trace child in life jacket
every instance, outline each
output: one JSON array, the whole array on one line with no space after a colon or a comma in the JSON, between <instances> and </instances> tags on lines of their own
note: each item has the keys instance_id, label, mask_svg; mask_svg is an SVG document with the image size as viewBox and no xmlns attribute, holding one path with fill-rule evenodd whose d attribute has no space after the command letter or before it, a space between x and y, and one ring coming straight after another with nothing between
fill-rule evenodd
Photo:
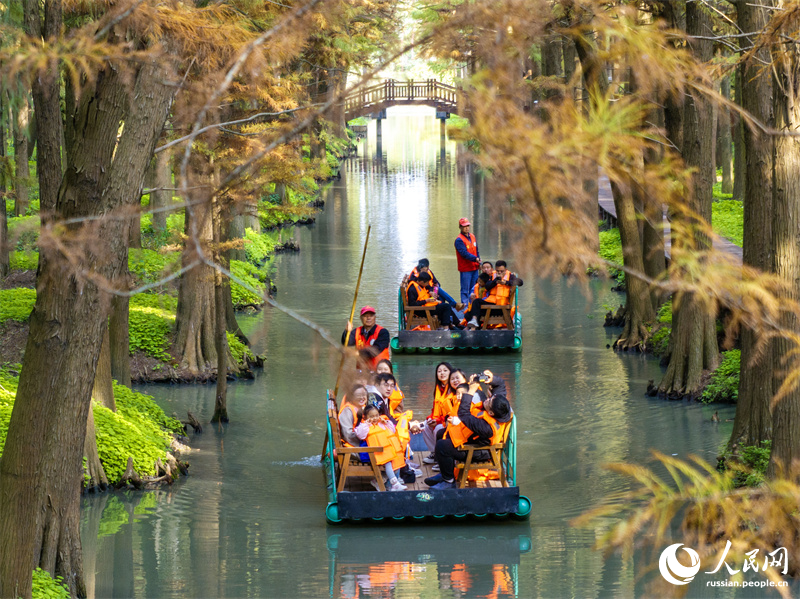
<instances>
[{"instance_id":1,"label":"child in life jacket","mask_svg":"<svg viewBox=\"0 0 800 599\"><path fill-rule=\"evenodd\" d=\"M395 469L401 469L405 464L405 456L402 445L396 431L395 426L388 417L381 416L377 408L371 404L364 408L363 415L364 420L359 428L366 426L368 427L366 438L369 447L383 447L383 451L375 454L377 463L384 466L390 487L389 491L399 491L407 489L398 479ZM377 481L372 481L373 486L377 487Z\"/></svg>"}]
</instances>

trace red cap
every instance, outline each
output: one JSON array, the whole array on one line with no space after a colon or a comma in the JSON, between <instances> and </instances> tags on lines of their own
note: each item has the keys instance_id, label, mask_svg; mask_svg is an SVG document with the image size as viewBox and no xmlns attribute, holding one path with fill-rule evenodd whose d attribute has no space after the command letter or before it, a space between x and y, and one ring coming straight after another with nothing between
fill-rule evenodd
<instances>
[{"instance_id":1,"label":"red cap","mask_svg":"<svg viewBox=\"0 0 800 599\"><path fill-rule=\"evenodd\" d=\"M362 308L360 312L360 315L364 315L366 313L371 313L375 314L376 310L372 307L367 305Z\"/></svg>"},{"instance_id":2,"label":"red cap","mask_svg":"<svg viewBox=\"0 0 800 599\"><path fill-rule=\"evenodd\" d=\"M460 227L461 226L469 226L471 225L470 221L466 218L461 218L458 223Z\"/></svg>"}]
</instances>

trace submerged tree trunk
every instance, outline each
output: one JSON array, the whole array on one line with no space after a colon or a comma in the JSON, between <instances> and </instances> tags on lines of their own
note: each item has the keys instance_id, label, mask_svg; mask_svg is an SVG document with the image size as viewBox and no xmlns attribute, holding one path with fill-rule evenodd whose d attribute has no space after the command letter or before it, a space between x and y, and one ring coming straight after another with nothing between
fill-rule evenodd
<instances>
[{"instance_id":1,"label":"submerged tree trunk","mask_svg":"<svg viewBox=\"0 0 800 599\"><path fill-rule=\"evenodd\" d=\"M773 270L771 250L773 207L772 154L772 138L760 132L744 128L745 159L743 178L745 191L744 212L743 263L767 271ZM741 362L739 389L734 426L728 446L733 451L744 445L755 445L772 437L770 403L774 392L771 368L772 340L759 338L757 332L744 326L740 334ZM760 65L770 61L769 51L765 49L758 53L754 60L742 65L739 96L743 108L761 122L770 126L774 126L771 76L762 70ZM758 8L747 1L737 3L738 24L742 31L762 31L770 17L766 1Z\"/></svg>"},{"instance_id":2,"label":"submerged tree trunk","mask_svg":"<svg viewBox=\"0 0 800 599\"><path fill-rule=\"evenodd\" d=\"M673 324L670 342L668 368L659 386L659 393L671 397L694 396L699 392L703 370L717 367L719 358L714 314L707 314L701 305L688 293L678 292L673 303ZM685 102L683 145L683 157L686 164L697 169L692 178L689 191L689 207L708 223L711 219L711 204L713 164L709 162L712 152L713 115L709 103L702 96L688 93ZM694 3L687 3L686 11L687 33L691 36L713 36L709 18L703 7L699 7ZM694 38L691 43L696 57L704 63L712 59L712 45L710 40ZM710 239L696 231L697 249L702 250L710 247ZM676 248L687 243L685 239L675 238L672 245ZM695 224L691 220L685 223L689 227ZM680 215L682 219L691 218Z\"/></svg>"},{"instance_id":3,"label":"submerged tree trunk","mask_svg":"<svg viewBox=\"0 0 800 599\"><path fill-rule=\"evenodd\" d=\"M774 209L772 225L774 271L790 286L785 298L797 302L800 298L800 246L797 241L800 228L800 180L797 176L800 165L800 142L797 137L775 136L774 141L773 168L774 178L773 187ZM789 389L785 389L782 396L772 408L772 452L767 475L773 477L782 474L796 481L800 479L800 400L800 386L795 383ZM796 135L800 130L800 46L796 43L783 45L779 52L773 54L775 81L775 130ZM797 369L797 337L800 333L800 324L796 314L787 310L781 313L780 322L785 334L775 338L772 370L776 376L776 388L783 383L790 372Z\"/></svg>"},{"instance_id":4,"label":"submerged tree trunk","mask_svg":"<svg viewBox=\"0 0 800 599\"><path fill-rule=\"evenodd\" d=\"M121 218L96 219L134 201L157 137L165 120L173 88L164 85L168 74L151 64L143 64L130 80L110 68L102 72L90 88L84 89L74 118L76 135L55 207L54 218L74 221L62 228L62 240L73 254L70 262L46 239L41 243L36 303L32 312L22 371L0 469L0 596L31 597L31 572L37 565L52 574L62 576L72 596L85 596L79 530L79 497L82 480L82 461L95 372L110 306L110 296L84 275L89 272L112 281L123 270L126 238ZM119 124L124 118L126 126L121 134ZM128 106L128 98L138 98Z\"/></svg>"},{"instance_id":5,"label":"submerged tree trunk","mask_svg":"<svg viewBox=\"0 0 800 599\"><path fill-rule=\"evenodd\" d=\"M227 403L227 356L228 352L224 286L225 278L219 270L214 270L215 288L216 334L217 376L214 413L210 422L228 422ZM224 252L218 250L222 240L222 225L223 215L222 199L217 199L214 211L214 240L216 248L217 259L223 268L228 268L228 263Z\"/></svg>"}]
</instances>

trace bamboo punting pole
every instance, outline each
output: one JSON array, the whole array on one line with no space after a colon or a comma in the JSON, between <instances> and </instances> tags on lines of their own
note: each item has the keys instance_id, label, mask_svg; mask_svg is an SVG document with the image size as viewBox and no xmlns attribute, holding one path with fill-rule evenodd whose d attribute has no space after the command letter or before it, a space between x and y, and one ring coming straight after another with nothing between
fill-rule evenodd
<instances>
[{"instance_id":1,"label":"bamboo punting pole","mask_svg":"<svg viewBox=\"0 0 800 599\"><path fill-rule=\"evenodd\" d=\"M357 303L358 292L360 285L371 228L369 224L367 231L366 237L362 254L362 258L356 285L348 323L348 328L352 329L352 324ZM344 347L341 354L340 363L333 395L334 400L338 402L338 391L346 354ZM321 462L325 459L327 454L328 440L327 430L321 454ZM349 332L345 339L345 348L349 339Z\"/></svg>"},{"instance_id":2,"label":"bamboo punting pole","mask_svg":"<svg viewBox=\"0 0 800 599\"><path fill-rule=\"evenodd\" d=\"M371 225L369 225L367 230L365 242L362 254L362 258L359 271L349 318L349 328L352 328L353 319L357 303L357 298L363 271L366 253L371 229ZM345 352L343 349L342 353L336 383L334 390L334 398L338 399L338 390L345 360ZM349 338L345 338L345 346L346 346Z\"/></svg>"}]
</instances>

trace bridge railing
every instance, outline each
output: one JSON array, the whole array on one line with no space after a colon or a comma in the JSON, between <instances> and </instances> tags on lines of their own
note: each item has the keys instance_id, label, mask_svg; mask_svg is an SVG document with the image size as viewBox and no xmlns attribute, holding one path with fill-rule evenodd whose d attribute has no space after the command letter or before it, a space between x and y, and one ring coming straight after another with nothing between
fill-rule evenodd
<instances>
[{"instance_id":1,"label":"bridge railing","mask_svg":"<svg viewBox=\"0 0 800 599\"><path fill-rule=\"evenodd\" d=\"M458 90L454 87L432 79L421 81L398 81L390 79L378 84L363 88L351 94L345 99L344 108L346 113L363 113L371 107L377 107L381 105L430 102L435 105L446 105L455 107L457 103Z\"/></svg>"}]
</instances>

